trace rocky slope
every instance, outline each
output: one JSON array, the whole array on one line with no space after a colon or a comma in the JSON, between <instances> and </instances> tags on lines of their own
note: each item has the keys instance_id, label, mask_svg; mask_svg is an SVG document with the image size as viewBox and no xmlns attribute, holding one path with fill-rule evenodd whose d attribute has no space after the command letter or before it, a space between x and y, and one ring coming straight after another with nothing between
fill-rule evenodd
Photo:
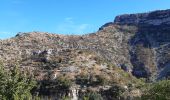
<instances>
[{"instance_id":1,"label":"rocky slope","mask_svg":"<svg viewBox=\"0 0 170 100\"><path fill-rule=\"evenodd\" d=\"M124 71L119 67L116 66L116 63L112 62L112 59L117 59L117 64L124 60L119 59L118 53L112 51L115 45L119 44L111 45L116 41L110 41L116 37L110 37L109 36L110 32L103 31L82 36L68 36L39 32L19 33L14 37L10 39L0 41L0 57L2 61L7 65L5 66L12 66L15 62L19 63L21 70L27 70L34 75L37 80L41 85L36 91L42 95L51 95L58 98L66 94L69 90L57 86L56 83L60 78L67 82L69 79L68 83L69 87L72 82L71 89L72 92L75 88L77 92L82 90L86 91L90 89L92 91L102 91L109 90L112 86L114 84L120 85L121 87L126 88L130 85L129 89L130 93L126 96L138 96L141 94L133 91L139 91L138 86L142 84L141 80L136 79L132 74ZM121 55L120 49L114 49L120 52ZM133 95L129 95L132 91ZM105 40L109 37L111 39ZM113 53L116 55L112 57ZM103 34L106 33L107 35Z\"/></svg>"},{"instance_id":2,"label":"rocky slope","mask_svg":"<svg viewBox=\"0 0 170 100\"><path fill-rule=\"evenodd\" d=\"M100 75L102 74L107 76L108 80L117 80L116 82L122 81L122 84L126 85L130 83L128 80L132 80L135 79L131 74L139 78L146 78L150 80L154 80L158 79L167 78L170 74L170 56L169 52L170 42L170 10L160 10L146 13L134 14L128 14L117 16L114 21L106 24L101 27L98 32L80 36L73 35L69 36L53 34L40 32L19 33L14 37L10 39L0 41L0 57L9 67L11 63L18 61L22 68L24 68L38 72L36 76L38 80L43 80L47 78L46 75L52 79L63 73L70 74L71 79L75 80L82 72L87 74L94 73L94 75ZM123 77L117 77L123 75L122 73L128 74ZM125 76L129 76L129 79ZM120 70L123 69L124 71Z\"/></svg>"},{"instance_id":3,"label":"rocky slope","mask_svg":"<svg viewBox=\"0 0 170 100\"><path fill-rule=\"evenodd\" d=\"M127 45L127 48L123 45L118 45L126 48L127 52L127 56L123 56L126 58L122 61L127 61L126 63L122 62L123 63L116 63L124 66L121 67L124 67L131 68L132 74L138 77L144 77L146 78L151 77L151 79L156 79L167 78L169 75L170 70L168 69L170 68L169 63L169 52L170 34L169 36L170 28L170 10L158 10L160 11L155 11L146 13L132 14L128 14L117 16L113 22L105 24L104 26L100 28L101 31L107 29L105 30L109 30L106 28L112 29L116 28L114 26L118 26L122 29L120 31L123 33L124 39L128 38L127 41L123 41L123 44ZM117 32L113 32L113 35L117 33L121 36L122 35ZM126 29L122 28L126 26ZM118 40L116 43L120 43ZM125 53L125 50L121 52ZM122 56L119 53L118 56ZM113 27L115 28L109 28L109 27ZM122 39L120 37L118 39ZM126 34L129 33L131 34Z\"/></svg>"}]
</instances>

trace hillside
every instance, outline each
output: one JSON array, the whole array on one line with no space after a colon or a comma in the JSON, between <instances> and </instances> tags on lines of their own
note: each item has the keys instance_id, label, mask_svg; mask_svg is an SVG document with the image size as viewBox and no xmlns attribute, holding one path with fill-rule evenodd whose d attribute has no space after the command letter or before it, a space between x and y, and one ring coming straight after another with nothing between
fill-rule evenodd
<instances>
[{"instance_id":1,"label":"hillside","mask_svg":"<svg viewBox=\"0 0 170 100\"><path fill-rule=\"evenodd\" d=\"M10 66L17 61L23 70L29 70L36 77L37 81L41 82L45 80L49 80L49 82L56 79L61 76L66 77L73 82L75 87L85 86L86 87L90 87L96 91L99 91L101 87L99 86L110 86L114 83L121 85L123 88L131 84L133 88L131 92L134 90L138 90L138 85L142 83L138 78L145 78L149 81L153 81L161 79L166 78L170 75L170 57L169 53L170 35L170 10L160 10L146 13L132 14L128 14L117 16L114 21L107 23L100 28L98 32L80 36L76 35L61 35L41 32L19 33L15 37L8 39L4 40L0 40L0 59L8 66ZM81 77L85 77L91 82L83 83L79 82L83 78ZM44 91L50 90L53 88L45 88L40 89L42 93L46 93ZM100 78L102 78L102 82L99 82ZM136 94L140 96L140 93Z\"/></svg>"},{"instance_id":2,"label":"hillside","mask_svg":"<svg viewBox=\"0 0 170 100\"><path fill-rule=\"evenodd\" d=\"M129 89L133 89L129 92L138 91L140 90L138 88L142 81L137 79L130 73L124 71L119 67L113 64L111 61L113 59L111 56L112 52L111 50L112 46L108 47L111 43L108 44L105 40L100 37L108 38L104 36L103 31L96 34L95 33L83 36L69 36L59 35L47 33L37 32L23 33L19 33L13 38L1 41L1 59L7 66L11 66L17 62L18 62L22 70L27 70L32 73L40 84L42 84L40 88L36 90L42 95L48 95L57 94L61 92L61 90L56 90L55 81L59 78L63 78L71 81L73 89L82 90L87 90L89 89L95 91L100 91L101 89L108 90L113 84L117 84L122 87L126 87L130 85ZM140 95L138 92L133 94L135 96Z\"/></svg>"}]
</instances>

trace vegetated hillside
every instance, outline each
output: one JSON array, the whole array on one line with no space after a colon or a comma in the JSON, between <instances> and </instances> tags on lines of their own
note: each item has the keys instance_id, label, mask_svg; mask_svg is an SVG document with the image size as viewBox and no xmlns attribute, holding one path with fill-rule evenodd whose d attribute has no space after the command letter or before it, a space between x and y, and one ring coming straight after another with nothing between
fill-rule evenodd
<instances>
[{"instance_id":1,"label":"vegetated hillside","mask_svg":"<svg viewBox=\"0 0 170 100\"><path fill-rule=\"evenodd\" d=\"M99 86L103 86L103 83L98 85L98 81L101 77L107 81L105 85L109 85L113 83L118 83L123 86L126 86L130 84L138 84L139 80L132 76L136 76L138 78L146 78L150 80L154 80L158 79L167 78L170 74L170 58L169 53L170 33L170 10L161 10L152 12L136 14L129 14L118 16L116 17L114 22L107 23L100 28L98 32L80 36L74 35L66 36L68 35L61 35L39 32L19 33L14 37L10 39L0 41L0 57L3 62L8 66L17 61L20 65L22 69L28 69L34 73L38 81L47 80L54 80L63 75L67 76L71 80L78 86L82 86L81 80L80 76L87 78L86 83L82 84L86 86L91 86L95 88ZM79 80L77 83L77 79Z\"/></svg>"},{"instance_id":2,"label":"vegetated hillside","mask_svg":"<svg viewBox=\"0 0 170 100\"><path fill-rule=\"evenodd\" d=\"M123 88L130 88L126 96L139 96L140 94L139 86L142 84L142 81L136 78L130 73L124 71L119 67L114 65L111 61L112 57L111 54L113 55L111 50L112 46L110 47L108 46L113 44L111 43L107 43L107 41L101 37L106 38L103 31L96 34L95 33L83 36L68 36L52 34L47 33L35 32L18 34L13 38L1 41L0 50L1 59L8 67L17 62L18 62L22 70L28 70L34 75L37 80L41 85L36 91L43 95L53 95L51 94L59 95L59 93L67 93L65 89L67 90L67 86L62 86L66 88L61 88L59 88L56 82L60 78L67 82L68 86L79 91L82 90L86 91L90 89L90 91L99 91L103 90L103 92L109 91L113 84L118 85ZM134 94L129 94L132 92ZM106 33L109 34L111 33Z\"/></svg>"}]
</instances>

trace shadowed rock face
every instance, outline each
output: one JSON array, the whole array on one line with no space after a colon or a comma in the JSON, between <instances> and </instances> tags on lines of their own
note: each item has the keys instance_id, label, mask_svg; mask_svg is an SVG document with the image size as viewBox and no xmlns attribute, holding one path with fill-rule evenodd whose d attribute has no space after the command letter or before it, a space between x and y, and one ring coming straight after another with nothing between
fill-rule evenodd
<instances>
[{"instance_id":1,"label":"shadowed rock face","mask_svg":"<svg viewBox=\"0 0 170 100\"><path fill-rule=\"evenodd\" d=\"M135 76L137 76L141 77L141 75L145 77L151 76L154 75L158 75L159 78L166 76L168 74L170 66L169 65L170 61L169 57L170 35L170 10L161 10L159 11L155 11L147 13L133 14L117 16L115 19L114 23L120 25L125 25L130 26L132 25L137 27L138 29L134 36L130 39L129 40L129 45L131 48L130 52L131 58L131 62L133 66L133 71L132 71ZM166 71L163 70L166 69ZM164 75L162 74L163 72L164 74Z\"/></svg>"},{"instance_id":2,"label":"shadowed rock face","mask_svg":"<svg viewBox=\"0 0 170 100\"><path fill-rule=\"evenodd\" d=\"M20 33L15 37L11 39L0 41L0 56L4 61L8 62L14 59L18 59L23 60L22 56L25 57L25 60L33 58L41 61L48 62L50 59L58 57L63 57L62 61L68 62L71 57L70 51L77 50L86 50L95 52L96 55L106 60L132 74L137 77L142 77L154 79L160 79L167 76L170 71L170 54L169 50L170 44L170 10L160 10L158 11L150 12L146 13L134 14L129 14L117 16L114 21L106 24L101 27L98 32L86 35L80 36L69 36L53 34L39 32L23 33L25 34ZM44 51L50 51L44 56L37 56L41 58L33 57ZM27 66L26 61L22 63L23 66ZM55 62L60 62L60 59L58 60ZM50 65L55 67L55 64ZM72 66L71 64L66 66ZM32 62L30 60L29 64Z\"/></svg>"},{"instance_id":3,"label":"shadowed rock face","mask_svg":"<svg viewBox=\"0 0 170 100\"><path fill-rule=\"evenodd\" d=\"M125 25L123 24L134 25L144 26L151 25L155 26L162 25L169 25L170 23L170 10L162 10L158 11L155 11L147 13L132 14L128 14L119 16L116 17L114 23L119 24Z\"/></svg>"},{"instance_id":4,"label":"shadowed rock face","mask_svg":"<svg viewBox=\"0 0 170 100\"><path fill-rule=\"evenodd\" d=\"M135 76L148 78L149 77L157 78L161 78L165 76L167 77L169 72L170 66L169 67L170 59L169 53L170 41L170 10L158 10L160 11L155 11L146 13L134 14L128 14L117 16L114 21L114 22L107 23L101 27L99 32L105 31L104 34L108 36L107 32L110 33L109 38L106 39L115 43L110 46L114 48L116 53L112 55L112 58L117 65L120 66L125 69L130 69ZM115 39L108 39L114 37ZM122 41L115 41L117 40L124 40ZM116 39L116 33L117 34L118 34ZM115 57L118 56L118 58ZM119 44L117 45L114 44Z\"/></svg>"}]
</instances>

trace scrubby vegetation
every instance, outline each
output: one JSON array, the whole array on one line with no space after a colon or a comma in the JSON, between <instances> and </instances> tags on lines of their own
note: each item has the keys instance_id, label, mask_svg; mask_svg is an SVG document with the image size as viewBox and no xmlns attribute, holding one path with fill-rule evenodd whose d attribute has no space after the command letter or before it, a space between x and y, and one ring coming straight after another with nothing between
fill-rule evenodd
<instances>
[{"instance_id":1,"label":"scrubby vegetation","mask_svg":"<svg viewBox=\"0 0 170 100\"><path fill-rule=\"evenodd\" d=\"M103 100L102 96L99 94L95 92L90 92L86 94L82 97L82 100Z\"/></svg>"},{"instance_id":2,"label":"scrubby vegetation","mask_svg":"<svg viewBox=\"0 0 170 100\"><path fill-rule=\"evenodd\" d=\"M15 66L14 64L13 68L7 70L3 68L5 67L3 65L1 62L0 67L0 99L3 100L28 100L32 98L31 91L36 85L36 82L32 76L28 75L28 73L26 72L21 72L16 64Z\"/></svg>"},{"instance_id":3,"label":"scrubby vegetation","mask_svg":"<svg viewBox=\"0 0 170 100\"><path fill-rule=\"evenodd\" d=\"M116 84L112 85L113 86L109 89L104 91L102 91L103 96L107 96L105 98L109 99L108 100L112 99L115 100L119 100L123 99L124 95L123 95L125 91L126 90L122 87Z\"/></svg>"},{"instance_id":4,"label":"scrubby vegetation","mask_svg":"<svg viewBox=\"0 0 170 100\"><path fill-rule=\"evenodd\" d=\"M1 62L0 67L0 99L3 100L32 100L33 98L36 100L40 100L40 97L36 96L32 96L33 92L32 90L34 89L34 92L39 92L39 93L43 92L52 93L57 93L56 96L60 96L61 99L66 100L70 100L71 97L67 95L71 92L70 88L75 84L88 87L85 93L81 92L79 96L77 96L83 100L105 100L103 99L112 100L126 100L129 98L133 99L135 98L139 100L169 100L170 98L170 80L165 80L153 83L144 83L144 80L139 80L134 78L132 81L136 83L132 84L132 83L127 84L127 87L123 87L120 83L119 85L115 79L111 81L103 75L92 74L84 73L80 73L78 76L77 74L75 82L74 84L74 80L67 75L64 74L62 75L57 76L57 78L52 80L46 80L40 81L37 83L34 78L30 74L28 71L21 71L18 64L14 64L12 68L4 69L6 68ZM111 87L105 90L104 91L102 87L99 91L96 91L92 90L99 87L97 86L104 86L106 85L110 85ZM139 88L142 91L141 96L139 95L133 97L129 97L134 93L134 90L138 91ZM123 73L122 73L123 77L132 77L127 74ZM48 91L41 91L43 90L50 90ZM40 91L36 91L37 88ZM115 83L112 82L115 81Z\"/></svg>"},{"instance_id":5,"label":"scrubby vegetation","mask_svg":"<svg viewBox=\"0 0 170 100\"><path fill-rule=\"evenodd\" d=\"M148 84L149 85L145 88L145 92L144 90L142 97L142 100L170 100L170 80L162 80L164 81L159 81L159 82Z\"/></svg>"}]
</instances>

